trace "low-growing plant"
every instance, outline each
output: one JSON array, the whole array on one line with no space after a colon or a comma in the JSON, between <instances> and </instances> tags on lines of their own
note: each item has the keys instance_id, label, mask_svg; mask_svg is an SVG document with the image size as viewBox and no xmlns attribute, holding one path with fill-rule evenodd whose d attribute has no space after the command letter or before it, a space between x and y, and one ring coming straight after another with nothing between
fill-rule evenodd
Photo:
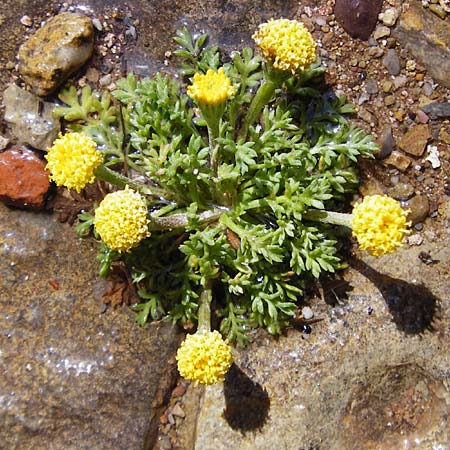
<instances>
[{"instance_id":1,"label":"low-growing plant","mask_svg":"<svg viewBox=\"0 0 450 450\"><path fill-rule=\"evenodd\" d=\"M92 214L82 213L78 230L84 236L93 226L100 243L100 274L105 277L118 261L126 265L142 302L133 306L140 324L163 318L183 324L198 322L198 339L181 347L178 356L181 374L205 385L222 379L233 359L210 326L212 308L221 334L230 341L244 346L251 328L264 327L270 334L278 334L294 315L306 285L324 274L343 268L335 225L354 226L354 233L361 245L376 255L395 250L407 230L406 215L392 199L375 196L360 204L354 216L345 213L359 182L357 169L358 157L371 157L378 148L371 137L348 123L346 116L354 111L343 96L338 98L322 86L324 69L316 57L316 46L309 32L298 22L281 19L262 24L253 36L263 55L256 54L250 47L226 56L208 42L206 33L193 37L186 28L177 32L175 40L179 47L174 53L181 61L180 78L161 73L141 79L132 74L118 81L111 97L108 93L99 94L86 87L79 93L72 87L59 95L64 104L56 112L67 121L70 132L58 139L47 155L48 165L57 184L80 190L95 178L115 186Z\"/></svg>"}]
</instances>

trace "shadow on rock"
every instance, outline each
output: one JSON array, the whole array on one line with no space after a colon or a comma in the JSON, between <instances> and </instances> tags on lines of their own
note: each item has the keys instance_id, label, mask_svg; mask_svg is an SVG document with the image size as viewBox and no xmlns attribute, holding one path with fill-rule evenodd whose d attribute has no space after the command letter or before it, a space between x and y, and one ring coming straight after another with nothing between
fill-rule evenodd
<instances>
[{"instance_id":1,"label":"shadow on rock","mask_svg":"<svg viewBox=\"0 0 450 450\"><path fill-rule=\"evenodd\" d=\"M226 376L224 384L224 390L226 406L224 413L224 417L232 429L239 431L243 433L261 429L267 419L270 406L270 401L267 391L259 384L253 381L241 370L234 364L233 364Z\"/></svg>"},{"instance_id":2,"label":"shadow on rock","mask_svg":"<svg viewBox=\"0 0 450 450\"><path fill-rule=\"evenodd\" d=\"M380 273L359 259L352 259L349 264L375 284L380 291L399 330L407 334L419 334L427 331L434 331L433 322L437 315L439 309L438 300L428 288L422 284L417 284L409 283L401 279L397 279Z\"/></svg>"}]
</instances>

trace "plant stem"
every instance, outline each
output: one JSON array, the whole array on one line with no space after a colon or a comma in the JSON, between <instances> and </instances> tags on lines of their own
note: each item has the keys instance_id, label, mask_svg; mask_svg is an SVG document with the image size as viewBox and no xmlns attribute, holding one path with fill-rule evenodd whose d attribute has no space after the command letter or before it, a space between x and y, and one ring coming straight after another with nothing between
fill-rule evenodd
<instances>
[{"instance_id":1,"label":"plant stem","mask_svg":"<svg viewBox=\"0 0 450 450\"><path fill-rule=\"evenodd\" d=\"M272 81L264 81L260 86L258 90L252 100L249 107L246 115L243 121L242 126L239 133L239 138L245 141L248 131L250 125L255 122L260 114L265 105L267 105L271 99L274 93L276 88L276 84Z\"/></svg>"},{"instance_id":2,"label":"plant stem","mask_svg":"<svg viewBox=\"0 0 450 450\"><path fill-rule=\"evenodd\" d=\"M157 231L174 229L179 228L184 228L188 225L189 221L189 213L178 213L180 214L175 214L165 217L159 217L150 215L150 219L149 228L150 231ZM199 214L197 218L201 224L214 221L218 219L223 214L229 210L224 207L217 207L210 210L207 210Z\"/></svg>"},{"instance_id":3,"label":"plant stem","mask_svg":"<svg viewBox=\"0 0 450 450\"><path fill-rule=\"evenodd\" d=\"M158 187L140 183L131 179L112 170L108 168L101 164L95 171L95 176L99 179L112 184L118 187L123 188L128 185L131 188L141 193L142 194L151 196L157 198L168 200L168 193L164 190Z\"/></svg>"},{"instance_id":4,"label":"plant stem","mask_svg":"<svg viewBox=\"0 0 450 450\"><path fill-rule=\"evenodd\" d=\"M211 309L210 307L212 299L212 281L208 280L205 287L201 293L199 300L198 323L197 332L207 332L211 331Z\"/></svg>"},{"instance_id":5,"label":"plant stem","mask_svg":"<svg viewBox=\"0 0 450 450\"><path fill-rule=\"evenodd\" d=\"M320 210L310 210L303 214L304 219L315 221L318 221L331 224L344 226L349 228L353 228L351 223L353 218L353 214L342 213L330 211Z\"/></svg>"}]
</instances>

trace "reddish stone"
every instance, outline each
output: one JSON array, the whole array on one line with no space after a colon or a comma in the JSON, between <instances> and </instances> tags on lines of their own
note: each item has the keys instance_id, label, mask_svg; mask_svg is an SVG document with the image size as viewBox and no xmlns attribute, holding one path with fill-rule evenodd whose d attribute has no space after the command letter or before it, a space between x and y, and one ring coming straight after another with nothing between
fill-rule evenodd
<instances>
[{"instance_id":1,"label":"reddish stone","mask_svg":"<svg viewBox=\"0 0 450 450\"><path fill-rule=\"evenodd\" d=\"M0 200L7 205L19 208L38 210L44 208L46 196L50 188L50 182L45 167L46 163L38 157L36 153L22 146L15 146L0 154Z\"/></svg>"},{"instance_id":2,"label":"reddish stone","mask_svg":"<svg viewBox=\"0 0 450 450\"><path fill-rule=\"evenodd\" d=\"M373 31L378 20L378 14L380 13L383 2L383 0L336 0L334 11L336 19L350 36L364 40L367 40Z\"/></svg>"}]
</instances>

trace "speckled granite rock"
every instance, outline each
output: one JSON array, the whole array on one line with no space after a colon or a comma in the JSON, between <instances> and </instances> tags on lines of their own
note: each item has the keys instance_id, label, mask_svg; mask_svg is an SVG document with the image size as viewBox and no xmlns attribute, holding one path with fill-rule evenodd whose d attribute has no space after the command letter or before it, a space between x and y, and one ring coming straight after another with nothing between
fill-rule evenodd
<instances>
[{"instance_id":1,"label":"speckled granite rock","mask_svg":"<svg viewBox=\"0 0 450 450\"><path fill-rule=\"evenodd\" d=\"M334 11L336 19L350 36L364 40L367 40L373 31L378 20L378 14L380 13L383 2L382 0L336 0Z\"/></svg>"},{"instance_id":2,"label":"speckled granite rock","mask_svg":"<svg viewBox=\"0 0 450 450\"><path fill-rule=\"evenodd\" d=\"M60 129L60 124L58 119L52 115L55 104L48 102L43 102L39 97L12 84L4 91L3 98L3 104L5 108L4 118L11 128L13 133L20 142L27 144L37 149L46 151L57 136Z\"/></svg>"},{"instance_id":3,"label":"speckled granite rock","mask_svg":"<svg viewBox=\"0 0 450 450\"><path fill-rule=\"evenodd\" d=\"M8 205L20 208L38 210L44 208L47 194L50 188L50 182L45 167L46 163L33 151L24 147L17 146L0 153L0 200Z\"/></svg>"},{"instance_id":4,"label":"speckled granite rock","mask_svg":"<svg viewBox=\"0 0 450 450\"><path fill-rule=\"evenodd\" d=\"M194 450L226 450L230 449L253 450L294 449L347 450L389 450L403 448L427 450L447 447L450 440L450 370L450 355L448 348L450 333L450 235L443 219L441 223L432 225L439 238L433 242L426 239L420 247L407 247L392 255L376 258L360 254L361 260L353 258L351 268L342 284L325 288L326 299L336 302L333 307L319 300L311 305L317 318L324 319L312 326L312 334L306 336L293 328L278 340L258 333L248 349L236 352L236 367L223 384L206 388L196 426L193 430L179 429L181 435L192 433L196 438ZM435 264L427 265L419 259L420 252L429 253ZM348 299L338 296L342 291L347 291Z\"/></svg>"},{"instance_id":5,"label":"speckled granite rock","mask_svg":"<svg viewBox=\"0 0 450 450\"><path fill-rule=\"evenodd\" d=\"M430 75L438 82L447 87L450 87L450 23L441 19L420 5L420 2L414 2L405 13L401 15L400 20L393 34L400 44L405 47L418 62L426 67Z\"/></svg>"},{"instance_id":6,"label":"speckled granite rock","mask_svg":"<svg viewBox=\"0 0 450 450\"><path fill-rule=\"evenodd\" d=\"M20 73L26 82L37 95L44 96L51 93L71 74L82 66L90 57L93 50L94 34L92 22L87 16L73 13L61 13L50 20L21 46L18 52Z\"/></svg>"},{"instance_id":7,"label":"speckled granite rock","mask_svg":"<svg viewBox=\"0 0 450 450\"><path fill-rule=\"evenodd\" d=\"M11 450L49 449L54 450L150 450L153 446L154 431L160 414L158 410L176 375L174 355L180 339L173 326L154 324L144 328L139 328L125 310L109 310L102 315L98 306L106 285L98 279L95 259L96 245L90 240L79 241L71 227L56 222L51 216L9 209L0 204L0 374L0 448Z\"/></svg>"}]
</instances>

